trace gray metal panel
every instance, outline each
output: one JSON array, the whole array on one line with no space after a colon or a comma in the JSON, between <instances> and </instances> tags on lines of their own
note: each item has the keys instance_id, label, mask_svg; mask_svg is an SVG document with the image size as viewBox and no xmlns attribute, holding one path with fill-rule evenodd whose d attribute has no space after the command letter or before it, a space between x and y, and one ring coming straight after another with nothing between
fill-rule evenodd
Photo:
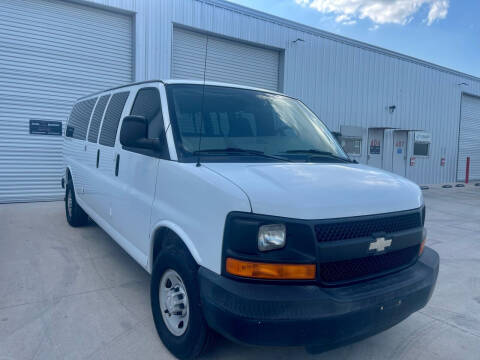
<instances>
[{"instance_id":1,"label":"gray metal panel","mask_svg":"<svg viewBox=\"0 0 480 360\"><path fill-rule=\"evenodd\" d=\"M463 94L462 98L462 103L460 127L457 178L458 181L464 181L466 176L466 161L467 157L470 157L470 180L480 180L480 98Z\"/></svg>"},{"instance_id":2,"label":"gray metal panel","mask_svg":"<svg viewBox=\"0 0 480 360\"><path fill-rule=\"evenodd\" d=\"M207 35L179 28L174 28L173 33L172 78L187 79L203 79L206 54L206 80L232 83L278 91L279 87L279 69L280 55L278 51L264 48L213 36L208 36L208 50L207 46Z\"/></svg>"},{"instance_id":3,"label":"gray metal panel","mask_svg":"<svg viewBox=\"0 0 480 360\"><path fill-rule=\"evenodd\" d=\"M131 16L68 2L52 0L11 0L0 2L0 100L0 202L28 201L61 199L60 179L64 171L61 154L63 138L58 136L29 135L29 119L41 119L62 121L65 130L65 122L76 99L83 95L132 80L132 20Z\"/></svg>"}]
</instances>

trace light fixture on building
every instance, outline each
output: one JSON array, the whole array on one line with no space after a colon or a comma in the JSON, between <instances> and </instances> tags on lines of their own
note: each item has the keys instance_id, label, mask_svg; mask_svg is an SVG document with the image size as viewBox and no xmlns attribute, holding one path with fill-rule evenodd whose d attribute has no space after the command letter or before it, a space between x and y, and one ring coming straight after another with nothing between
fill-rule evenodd
<instances>
[{"instance_id":1,"label":"light fixture on building","mask_svg":"<svg viewBox=\"0 0 480 360\"><path fill-rule=\"evenodd\" d=\"M389 112L392 114L393 114L396 108L396 106L394 105L392 105L388 107Z\"/></svg>"}]
</instances>

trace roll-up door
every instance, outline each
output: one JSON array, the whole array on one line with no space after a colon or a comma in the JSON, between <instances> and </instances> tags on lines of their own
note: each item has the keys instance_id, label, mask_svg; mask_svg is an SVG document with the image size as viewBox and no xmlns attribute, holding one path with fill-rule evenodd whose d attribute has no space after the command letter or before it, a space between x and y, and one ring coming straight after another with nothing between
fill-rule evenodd
<instances>
[{"instance_id":1,"label":"roll-up door","mask_svg":"<svg viewBox=\"0 0 480 360\"><path fill-rule=\"evenodd\" d=\"M205 55L207 54L206 69L206 80L230 83L279 91L279 69L280 55L279 51L208 35L208 52L207 48L207 35L179 28L174 28L173 35L172 70L172 78L179 79L187 79L204 80Z\"/></svg>"},{"instance_id":2,"label":"roll-up door","mask_svg":"<svg viewBox=\"0 0 480 360\"><path fill-rule=\"evenodd\" d=\"M464 181L466 174L466 161L467 157L470 157L470 171L469 178L472 180L480 180L480 102L480 98L467 95L463 95L462 100L461 115L459 141L459 148L457 172L457 181Z\"/></svg>"},{"instance_id":3,"label":"roll-up door","mask_svg":"<svg viewBox=\"0 0 480 360\"><path fill-rule=\"evenodd\" d=\"M0 202L32 201L61 199L63 191L60 184L63 167L61 152L63 139L57 132L61 123L64 132L67 118L76 99L89 93L132 81L132 16L121 14L68 1L44 0L9 0L0 2Z\"/></svg>"}]
</instances>

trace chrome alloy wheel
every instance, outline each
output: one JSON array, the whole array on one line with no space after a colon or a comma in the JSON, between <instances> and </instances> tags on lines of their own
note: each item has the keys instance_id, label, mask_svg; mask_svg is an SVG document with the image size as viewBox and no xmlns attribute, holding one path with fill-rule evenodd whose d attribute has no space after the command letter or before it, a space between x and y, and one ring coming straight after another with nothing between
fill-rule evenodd
<instances>
[{"instance_id":1,"label":"chrome alloy wheel","mask_svg":"<svg viewBox=\"0 0 480 360\"><path fill-rule=\"evenodd\" d=\"M177 272L171 269L167 269L163 275L160 282L159 293L159 298L160 308L163 320L169 331L176 336L180 336L184 334L187 328L189 319L189 307L188 298L185 286L182 279Z\"/></svg>"}]
</instances>

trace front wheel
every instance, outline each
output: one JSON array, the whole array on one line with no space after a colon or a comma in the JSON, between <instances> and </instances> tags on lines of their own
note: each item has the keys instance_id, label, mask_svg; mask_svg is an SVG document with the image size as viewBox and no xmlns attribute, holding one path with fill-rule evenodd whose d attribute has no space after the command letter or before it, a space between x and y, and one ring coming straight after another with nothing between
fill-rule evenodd
<instances>
[{"instance_id":1,"label":"front wheel","mask_svg":"<svg viewBox=\"0 0 480 360\"><path fill-rule=\"evenodd\" d=\"M188 251L182 246L177 245L166 248L157 256L152 273L151 284L151 302L153 317L157 331L163 343L171 353L180 359L192 359L198 356L208 348L213 336L203 316L200 301L199 287L197 281L197 271L198 267Z\"/></svg>"}]
</instances>

